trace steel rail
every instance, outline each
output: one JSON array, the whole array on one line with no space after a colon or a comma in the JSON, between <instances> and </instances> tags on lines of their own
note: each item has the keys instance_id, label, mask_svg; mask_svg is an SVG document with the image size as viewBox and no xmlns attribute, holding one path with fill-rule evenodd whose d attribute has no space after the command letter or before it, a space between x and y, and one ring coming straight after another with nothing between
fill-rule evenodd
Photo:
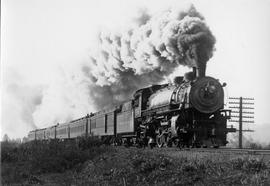
<instances>
[{"instance_id":1,"label":"steel rail","mask_svg":"<svg viewBox=\"0 0 270 186\"><path fill-rule=\"evenodd\" d=\"M217 149L213 148L192 148L190 149L189 150L189 151L200 152L213 152L213 153L217 152L221 152L236 153L243 154L260 155L270 155L270 150L253 149L247 149L231 148L215 148Z\"/></svg>"}]
</instances>

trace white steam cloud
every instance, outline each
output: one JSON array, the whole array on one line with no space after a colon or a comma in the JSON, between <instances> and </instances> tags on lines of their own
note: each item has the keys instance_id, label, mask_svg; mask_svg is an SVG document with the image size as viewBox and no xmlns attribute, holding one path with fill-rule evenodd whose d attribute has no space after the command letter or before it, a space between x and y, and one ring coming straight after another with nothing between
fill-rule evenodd
<instances>
[{"instance_id":1,"label":"white steam cloud","mask_svg":"<svg viewBox=\"0 0 270 186\"><path fill-rule=\"evenodd\" d=\"M110 106L128 99L134 91L148 85L158 83L174 71L177 66L181 65L200 68L205 70L207 61L211 58L214 50L215 39L205 22L203 18L192 5L188 10L182 11L167 10L157 15L151 16L144 11L137 20L137 25L133 28L120 34L107 33L101 32L99 36L99 42L97 51L91 54L90 63L83 66L83 71L93 83L89 86L91 96L94 100L96 108L99 109Z\"/></svg>"}]
</instances>

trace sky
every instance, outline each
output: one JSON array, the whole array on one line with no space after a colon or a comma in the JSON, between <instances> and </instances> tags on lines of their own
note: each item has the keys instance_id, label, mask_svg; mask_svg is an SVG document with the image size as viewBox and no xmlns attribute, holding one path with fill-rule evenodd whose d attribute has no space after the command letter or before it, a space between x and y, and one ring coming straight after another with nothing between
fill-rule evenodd
<instances>
[{"instance_id":1,"label":"sky","mask_svg":"<svg viewBox=\"0 0 270 186\"><path fill-rule=\"evenodd\" d=\"M86 86L88 82L80 72L81 66L90 60L89 53L96 48L98 32L102 30L109 32L120 32L132 26L134 20L142 11L146 11L150 14L155 14L168 8L187 7L191 2L205 18L206 22L216 39L215 50L213 56L208 62L206 74L217 78L222 82L228 83L225 89L226 97L253 97L255 101L255 124L245 124L244 128L255 129L254 133L245 134L251 136L254 140L264 143L270 143L270 113L270 85L268 81L270 77L270 67L269 63L270 55L270 0L231 0L225 1L203 0L198 1L156 0L145 1L141 0L29 0L2 0L1 6L1 137L6 133L13 138L26 136L28 131L35 128L49 127L52 123L63 122L81 117L93 110ZM185 67L178 67L170 77L180 75L189 70Z\"/></svg>"}]
</instances>

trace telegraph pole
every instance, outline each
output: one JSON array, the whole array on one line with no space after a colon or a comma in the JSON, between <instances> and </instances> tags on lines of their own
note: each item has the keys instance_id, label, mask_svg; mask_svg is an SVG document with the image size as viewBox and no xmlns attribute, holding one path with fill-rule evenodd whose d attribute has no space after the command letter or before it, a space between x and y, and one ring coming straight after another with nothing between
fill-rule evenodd
<instances>
[{"instance_id":1,"label":"telegraph pole","mask_svg":"<svg viewBox=\"0 0 270 186\"><path fill-rule=\"evenodd\" d=\"M242 116L243 118L242 113L243 115L242 110L242 103L243 105L242 101L242 97L240 97L239 102L240 100L239 105L239 147L241 150L242 146L242 138L243 134L242 131L243 133L242 128Z\"/></svg>"},{"instance_id":2,"label":"telegraph pole","mask_svg":"<svg viewBox=\"0 0 270 186\"><path fill-rule=\"evenodd\" d=\"M235 115L230 116L235 119L228 120L231 122L239 123L239 131L238 129L239 135L239 148L240 148L244 147L242 146L243 132L254 132L254 130L249 130L251 129L245 130L243 130L243 123L254 123L254 120L243 120L243 118L250 118L254 119L254 112L250 112L245 110L248 109L253 109L255 108L251 106L249 107L244 107L247 105L254 105L254 98L233 97L230 97L229 100L230 100L229 104L230 104L229 108L233 110L230 112L237 114ZM245 115L246 114L248 115Z\"/></svg>"}]
</instances>

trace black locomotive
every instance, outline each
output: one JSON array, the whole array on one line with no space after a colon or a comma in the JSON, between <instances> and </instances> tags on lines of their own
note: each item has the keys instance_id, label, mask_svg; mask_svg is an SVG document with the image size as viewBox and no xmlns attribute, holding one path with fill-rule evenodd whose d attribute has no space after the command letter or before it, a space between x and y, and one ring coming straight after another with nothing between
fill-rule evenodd
<instances>
[{"instance_id":1,"label":"black locomotive","mask_svg":"<svg viewBox=\"0 0 270 186\"><path fill-rule=\"evenodd\" d=\"M235 128L227 128L227 120L230 119L230 110L224 110L224 93L223 88L226 84L221 85L218 80L211 77L203 76L198 76L196 73L196 69L194 67L194 71L186 74L185 77L178 77L174 83L175 84L156 85L146 88L137 91L134 96L134 118L138 139L149 138L148 142L156 144L160 147L165 145L170 146L174 144L181 146L213 146L217 147L227 145L226 137L228 132L235 132Z\"/></svg>"}]
</instances>

